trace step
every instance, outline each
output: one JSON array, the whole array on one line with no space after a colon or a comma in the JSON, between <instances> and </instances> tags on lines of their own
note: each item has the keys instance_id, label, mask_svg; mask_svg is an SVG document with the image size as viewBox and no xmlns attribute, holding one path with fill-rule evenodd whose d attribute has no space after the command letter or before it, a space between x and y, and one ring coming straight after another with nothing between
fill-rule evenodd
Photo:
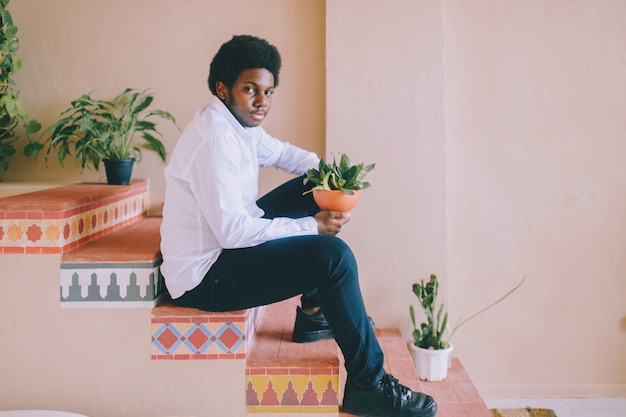
<instances>
[{"instance_id":1,"label":"step","mask_svg":"<svg viewBox=\"0 0 626 417\"><path fill-rule=\"evenodd\" d=\"M446 381L435 382L421 381L421 385L422 391L432 396L436 399L439 407L439 411L436 417L492 417L492 414L458 358L452 359L448 374Z\"/></svg>"},{"instance_id":2,"label":"step","mask_svg":"<svg viewBox=\"0 0 626 417\"><path fill-rule=\"evenodd\" d=\"M149 204L147 181L133 181L131 185L119 186L86 183L66 185L0 198L0 253L27 254L47 254L64 253L94 239L132 223L145 215Z\"/></svg>"},{"instance_id":3,"label":"step","mask_svg":"<svg viewBox=\"0 0 626 417\"><path fill-rule=\"evenodd\" d=\"M246 364L246 405L249 413L263 412L267 413L284 412L293 413L312 412L317 413L338 412L339 374L340 353L334 340L327 340L304 344L292 342L291 338L299 296L288 300L267 306L257 328L256 340L248 356Z\"/></svg>"},{"instance_id":4,"label":"step","mask_svg":"<svg viewBox=\"0 0 626 417\"><path fill-rule=\"evenodd\" d=\"M283 302L267 306L257 330L256 340L248 358L246 366L246 404L249 413L329 413L344 417L353 416L340 410L346 376L342 355L334 341L322 341L306 344L298 344L291 341L291 334L295 317L295 307L298 303L297 297ZM398 329L376 329L376 335L385 355L385 369L413 390L425 392L433 396L439 404L438 417L492 417L490 412L459 360L453 358L448 377L445 381L437 382L420 381L417 375L406 342Z\"/></svg>"},{"instance_id":5,"label":"step","mask_svg":"<svg viewBox=\"0 0 626 417\"><path fill-rule=\"evenodd\" d=\"M245 359L249 349L254 340L256 325L264 307L231 312L208 312L197 309L177 306L169 299L164 299L152 310L151 329L152 338L151 355L152 360L204 360Z\"/></svg>"},{"instance_id":6,"label":"step","mask_svg":"<svg viewBox=\"0 0 626 417\"><path fill-rule=\"evenodd\" d=\"M245 384L246 407L248 413L323 413L345 417L353 416L340 410L346 376L342 357L335 342L331 340L302 344L292 342L291 337L298 297L256 309L224 313L214 313L176 306L169 300L163 300L152 312L152 360L233 359L246 359ZM376 329L376 335L385 354L385 369L410 388L433 396L439 404L438 417L491 417L491 413L459 360L453 358L447 380L438 382L420 381L417 375L404 338L398 329Z\"/></svg>"},{"instance_id":7,"label":"step","mask_svg":"<svg viewBox=\"0 0 626 417\"><path fill-rule=\"evenodd\" d=\"M377 329L376 334L385 355L385 369L396 377L403 384L416 391L423 392L432 396L438 402L438 410L437 417L491 417L493 416L458 358L452 359L446 380L437 382L423 381L419 379L413 363L406 343L399 329ZM341 388L345 383L345 370L341 368ZM340 417L352 417L351 413L339 412Z\"/></svg>"},{"instance_id":8,"label":"step","mask_svg":"<svg viewBox=\"0 0 626 417\"><path fill-rule=\"evenodd\" d=\"M60 270L60 296L61 308L151 308L155 306L164 291L159 269L162 260L160 252L160 217L143 217L134 223L90 241L72 250L62 254Z\"/></svg>"}]
</instances>

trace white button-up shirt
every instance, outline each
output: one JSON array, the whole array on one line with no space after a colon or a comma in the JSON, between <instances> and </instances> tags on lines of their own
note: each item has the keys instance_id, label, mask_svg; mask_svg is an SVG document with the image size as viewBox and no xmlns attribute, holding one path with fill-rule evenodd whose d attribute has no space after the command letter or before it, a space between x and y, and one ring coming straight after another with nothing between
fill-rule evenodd
<instances>
[{"instance_id":1,"label":"white button-up shirt","mask_svg":"<svg viewBox=\"0 0 626 417\"><path fill-rule=\"evenodd\" d=\"M262 219L264 212L257 205L259 167L276 167L293 174L302 175L310 168L317 167L320 159L314 154L270 136L260 127L247 128L242 126L218 98L214 98L209 104L199 110L183 132L165 169L166 188L161 229L161 249L163 260L161 268L168 290L173 298L177 298L200 283L223 249L251 247L273 239L292 236L318 234L317 223L313 217Z\"/></svg>"}]
</instances>

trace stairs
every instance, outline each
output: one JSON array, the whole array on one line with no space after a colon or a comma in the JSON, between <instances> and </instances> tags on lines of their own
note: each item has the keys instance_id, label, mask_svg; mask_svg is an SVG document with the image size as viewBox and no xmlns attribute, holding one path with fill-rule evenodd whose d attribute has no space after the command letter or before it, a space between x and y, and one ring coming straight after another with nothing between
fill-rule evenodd
<instances>
[{"instance_id":1,"label":"stairs","mask_svg":"<svg viewBox=\"0 0 626 417\"><path fill-rule=\"evenodd\" d=\"M255 327L263 307L239 311L215 313L207 312L196 309L176 306L168 299L167 298L152 310L151 328L152 340L152 360L201 360L244 359L255 338Z\"/></svg>"},{"instance_id":2,"label":"stairs","mask_svg":"<svg viewBox=\"0 0 626 417\"><path fill-rule=\"evenodd\" d=\"M121 307L150 308L155 306L163 292L163 282L159 275L159 267L161 263L161 257L159 249L160 236L159 229L162 220L157 217L140 217L133 223L123 228L89 241L71 251L64 253L61 258L60 295L61 307L96 308L117 308Z\"/></svg>"},{"instance_id":3,"label":"stairs","mask_svg":"<svg viewBox=\"0 0 626 417\"><path fill-rule=\"evenodd\" d=\"M64 253L92 240L132 223L145 216L148 205L148 187L146 181L137 181L128 186L113 186L101 184L77 184L45 189L31 193L16 195L0 199L0 253L25 254L43 254Z\"/></svg>"},{"instance_id":4,"label":"stairs","mask_svg":"<svg viewBox=\"0 0 626 417\"><path fill-rule=\"evenodd\" d=\"M245 410L249 413L320 413L346 417L350 415L339 411L345 377L341 355L334 340L299 345L290 341L298 297L271 305L237 312L213 313L176 306L167 298L159 268L161 263L159 230L161 218L148 216L148 185L140 180L127 186L114 186L98 184L74 184L0 199L0 253L15 254L60 254L59 302L62 308L136 308L151 309L150 324L151 341L146 340L146 352L154 363L169 361L245 361L242 377L241 398L245 398ZM386 356L386 369L410 388L432 394L440 405L439 417L490 417L490 413L459 361L454 359L447 381L431 383L417 379L405 342L398 329L377 329L376 333Z\"/></svg>"},{"instance_id":5,"label":"stairs","mask_svg":"<svg viewBox=\"0 0 626 417\"><path fill-rule=\"evenodd\" d=\"M316 412L338 412L339 397L339 376L340 354L334 340L327 340L304 344L295 343L291 341L296 308L299 296L288 300L267 306L256 331L256 340L247 357L246 366L246 403L248 412L284 412L293 413Z\"/></svg>"}]
</instances>

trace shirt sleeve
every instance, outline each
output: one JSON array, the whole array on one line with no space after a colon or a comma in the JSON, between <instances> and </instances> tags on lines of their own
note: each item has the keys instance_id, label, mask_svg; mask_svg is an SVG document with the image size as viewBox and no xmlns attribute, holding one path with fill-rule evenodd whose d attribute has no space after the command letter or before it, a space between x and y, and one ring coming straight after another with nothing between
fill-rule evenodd
<instances>
[{"instance_id":1,"label":"shirt sleeve","mask_svg":"<svg viewBox=\"0 0 626 417\"><path fill-rule=\"evenodd\" d=\"M262 212L256 205L257 183L250 184L251 180L256 181L257 176L255 172L258 168L258 162L249 160L253 157L240 142L227 135L213 138L201 145L189 166L191 190L195 195L199 205L201 214L221 246L226 249L249 247L257 245L273 239L292 236L318 234L317 222L311 217L297 219L285 218L265 219L260 217Z\"/></svg>"},{"instance_id":2,"label":"shirt sleeve","mask_svg":"<svg viewBox=\"0 0 626 417\"><path fill-rule=\"evenodd\" d=\"M305 174L309 168L317 168L319 163L319 157L314 153L305 150L287 142L283 142L265 132L261 127L257 128L257 152L259 165L265 168L270 167L275 167L292 174L301 175Z\"/></svg>"}]
</instances>

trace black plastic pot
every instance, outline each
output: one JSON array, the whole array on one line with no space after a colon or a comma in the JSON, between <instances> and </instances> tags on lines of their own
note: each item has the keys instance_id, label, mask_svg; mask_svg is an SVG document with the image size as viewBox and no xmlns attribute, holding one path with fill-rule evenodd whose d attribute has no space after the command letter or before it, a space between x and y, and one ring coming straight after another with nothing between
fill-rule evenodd
<instances>
[{"instance_id":1,"label":"black plastic pot","mask_svg":"<svg viewBox=\"0 0 626 417\"><path fill-rule=\"evenodd\" d=\"M125 159L104 159L103 162L104 162L107 179L109 185L128 185L130 181L132 170L135 160L134 158L127 158Z\"/></svg>"}]
</instances>

